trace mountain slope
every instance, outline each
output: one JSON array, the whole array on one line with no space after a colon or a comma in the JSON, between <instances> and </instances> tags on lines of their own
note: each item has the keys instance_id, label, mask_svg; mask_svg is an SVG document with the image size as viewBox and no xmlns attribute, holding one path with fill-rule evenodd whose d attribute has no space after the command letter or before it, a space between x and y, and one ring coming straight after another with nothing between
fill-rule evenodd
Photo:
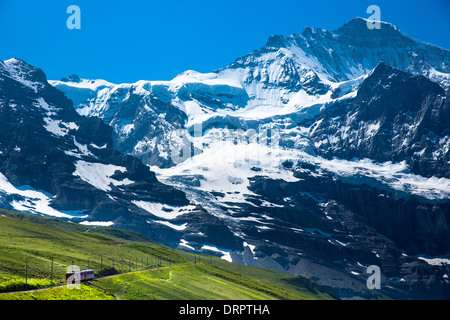
<instances>
[{"instance_id":1,"label":"mountain slope","mask_svg":"<svg viewBox=\"0 0 450 320\"><path fill-rule=\"evenodd\" d=\"M140 232L145 235L165 241L179 243L178 226L188 230L193 216L203 217L212 228L202 230L210 239L211 244L219 244L232 235L218 221L208 215L202 208L190 203L182 192L159 182L149 168L133 157L119 152L112 148L111 129L99 119L80 116L74 109L71 101L46 81L45 74L39 69L33 67L18 59L0 62L0 116L2 123L0 130L0 201L3 208L59 217L81 223L96 225L110 225ZM175 229L161 223L161 216L173 220L171 224ZM184 214L187 220L181 218ZM162 228L166 232L159 232Z\"/></svg>"},{"instance_id":2,"label":"mountain slope","mask_svg":"<svg viewBox=\"0 0 450 320\"><path fill-rule=\"evenodd\" d=\"M97 275L113 274L137 270L148 269L155 268L155 270L127 274L98 280L94 283L107 290L108 295L99 290L71 290L64 287L26 293L0 294L0 300L7 299L111 299L111 294L120 299L214 299L335 299L335 293L329 288L323 287L306 279L243 266L240 274L235 272L232 264L221 264L209 257L195 257L198 263L191 263L194 257L154 242L138 234L108 227L93 228L56 220L52 218L33 216L16 212L0 210L0 233L3 239L0 254L0 268L2 272L0 279L0 288L10 288L25 276L24 260L28 263L28 282L31 290L32 279L58 279L55 284L64 278L66 270L73 263L83 268L89 267L94 269ZM284 281L283 285L279 287L275 281ZM169 284L166 279L170 276L172 280ZM206 262L199 263L198 258ZM194 285L202 284L201 288ZM160 270L159 263L163 266Z\"/></svg>"},{"instance_id":3,"label":"mountain slope","mask_svg":"<svg viewBox=\"0 0 450 320\"><path fill-rule=\"evenodd\" d=\"M449 51L410 38L389 23L382 23L380 30L369 30L364 19L356 18L334 32L309 27L289 37L272 36L264 47L236 60L225 68L206 74L190 71L183 72L171 81L139 81L133 84L112 84L102 80L85 80L75 77L49 82L72 100L78 113L89 118L99 117L112 128L112 143L105 145L139 158L155 172L157 181L181 191L187 201L176 205L165 199L147 200L146 192L138 193L132 188L134 179L124 174L106 175L113 180L91 181L91 163L76 167L76 176L90 182L111 200L123 199L123 205L134 213L112 220L116 226L131 228L174 247L211 253L228 260L308 277L334 287L345 298L373 297L374 292L366 288L367 266L378 265L382 272L382 293L395 298L420 299L427 298L448 299L450 202L448 108ZM8 155L17 149L13 146L8 149Z\"/></svg>"}]
</instances>

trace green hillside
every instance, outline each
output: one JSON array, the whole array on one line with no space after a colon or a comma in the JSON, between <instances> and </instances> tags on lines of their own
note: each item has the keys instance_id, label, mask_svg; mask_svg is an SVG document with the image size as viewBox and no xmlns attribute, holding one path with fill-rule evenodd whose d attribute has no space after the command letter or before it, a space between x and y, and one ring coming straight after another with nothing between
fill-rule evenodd
<instances>
[{"instance_id":1,"label":"green hillside","mask_svg":"<svg viewBox=\"0 0 450 320\"><path fill-rule=\"evenodd\" d=\"M332 299L334 295L332 290L320 286L306 279L258 268L229 263L218 258L175 250L150 240L138 234L113 228L84 226L52 218L0 210L0 293L0 300L23 299L75 299L92 300L121 299L126 300L159 299L169 300L174 299L231 299L235 300L254 299ZM80 289L70 289L65 285L65 272L72 264L84 269L94 269L98 278L89 285L83 284ZM13 291L33 290L51 286L52 288L28 292L6 293Z\"/></svg>"}]
</instances>

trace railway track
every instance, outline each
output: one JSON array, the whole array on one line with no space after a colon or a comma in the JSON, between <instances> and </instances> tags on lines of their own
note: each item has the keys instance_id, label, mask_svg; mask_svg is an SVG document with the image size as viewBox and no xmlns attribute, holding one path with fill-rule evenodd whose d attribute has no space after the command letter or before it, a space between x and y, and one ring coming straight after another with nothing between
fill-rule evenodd
<instances>
[{"instance_id":1,"label":"railway track","mask_svg":"<svg viewBox=\"0 0 450 320\"><path fill-rule=\"evenodd\" d=\"M96 287L102 290L106 293L108 294L105 289L91 282L97 280L109 278L128 274L137 273L148 271L168 268L172 268L176 267L183 266L195 265L195 263L192 263L188 264L169 266L161 266L142 270L138 270L121 273L101 277L97 277L92 280L82 281L80 283ZM63 283L58 285L27 290L14 291L4 292L0 292L0 295L12 293L29 293L36 292L53 288L63 287L68 285L67 283ZM110 294L110 295L114 296L114 294Z\"/></svg>"}]
</instances>

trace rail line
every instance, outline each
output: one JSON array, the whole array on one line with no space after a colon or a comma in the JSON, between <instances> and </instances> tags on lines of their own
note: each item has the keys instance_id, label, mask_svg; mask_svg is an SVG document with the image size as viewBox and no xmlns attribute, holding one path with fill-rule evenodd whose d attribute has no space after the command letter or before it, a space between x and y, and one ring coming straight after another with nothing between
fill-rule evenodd
<instances>
[{"instance_id":1,"label":"rail line","mask_svg":"<svg viewBox=\"0 0 450 320\"><path fill-rule=\"evenodd\" d=\"M155 270L169 268L173 268L177 267L186 266L196 265L198 263L188 263L190 264L185 264L169 266L162 266L145 269L141 270L129 271L127 272L110 275L95 278L92 280L80 282L83 284L90 285L98 288L102 290L106 293L105 289L98 286L91 282L97 280L109 278L117 276L125 275L127 274L138 273ZM44 287L36 289L24 290L16 291L0 292L0 295L4 294L19 293L29 293L36 292L53 288L63 287L67 286L67 282L62 284L52 286Z\"/></svg>"}]
</instances>

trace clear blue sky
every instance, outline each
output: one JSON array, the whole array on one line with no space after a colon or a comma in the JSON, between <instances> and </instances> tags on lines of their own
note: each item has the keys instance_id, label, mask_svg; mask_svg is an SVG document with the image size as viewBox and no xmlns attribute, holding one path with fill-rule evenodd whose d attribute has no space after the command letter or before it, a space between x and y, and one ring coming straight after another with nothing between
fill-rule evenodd
<instances>
[{"instance_id":1,"label":"clear blue sky","mask_svg":"<svg viewBox=\"0 0 450 320\"><path fill-rule=\"evenodd\" d=\"M17 57L44 70L49 79L59 79L64 76L75 73L84 78L101 78L115 83L134 82L141 79L150 80L168 80L188 69L207 72L226 66L237 58L263 46L271 34L289 35L296 32L301 32L304 26L319 27L333 31L356 16L369 18L366 8L373 3L381 8L381 20L390 22L412 37L450 49L450 0L343 0L339 1L263 0L127 0L123 1L89 0L0 0L0 60ZM67 7L73 4L81 8L81 30L70 30L66 27Z\"/></svg>"}]
</instances>

